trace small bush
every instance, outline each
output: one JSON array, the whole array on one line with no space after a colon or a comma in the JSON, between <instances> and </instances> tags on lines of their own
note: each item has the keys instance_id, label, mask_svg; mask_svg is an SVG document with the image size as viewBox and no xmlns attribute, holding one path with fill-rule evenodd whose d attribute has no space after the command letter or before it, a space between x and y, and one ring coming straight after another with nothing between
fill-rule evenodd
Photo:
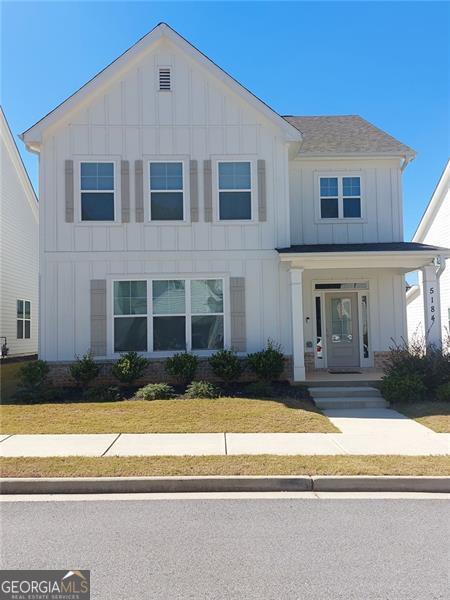
<instances>
[{"instance_id":1,"label":"small bush","mask_svg":"<svg viewBox=\"0 0 450 600\"><path fill-rule=\"evenodd\" d=\"M203 381L194 381L187 387L185 395L188 398L216 398L220 396L220 390L216 386L209 382Z\"/></svg>"},{"instance_id":2,"label":"small bush","mask_svg":"<svg viewBox=\"0 0 450 600\"><path fill-rule=\"evenodd\" d=\"M248 355L247 362L249 368L261 381L270 382L279 379L284 369L284 357L280 346L269 339L266 348L261 351Z\"/></svg>"},{"instance_id":3,"label":"small bush","mask_svg":"<svg viewBox=\"0 0 450 600\"><path fill-rule=\"evenodd\" d=\"M450 402L450 383L445 383L447 384L443 384L437 388L436 395L437 400L438 400L442 402Z\"/></svg>"},{"instance_id":4,"label":"small bush","mask_svg":"<svg viewBox=\"0 0 450 600\"><path fill-rule=\"evenodd\" d=\"M229 384L239 379L243 371L244 366L242 361L232 350L223 349L212 355L209 359L209 363L215 375L220 379L227 384Z\"/></svg>"},{"instance_id":5,"label":"small bush","mask_svg":"<svg viewBox=\"0 0 450 600\"><path fill-rule=\"evenodd\" d=\"M270 384L266 382L262 381L256 381L258 382L253 382L247 385L244 390L246 396L250 398L254 397L255 398L271 398L274 393L272 388Z\"/></svg>"},{"instance_id":6,"label":"small bush","mask_svg":"<svg viewBox=\"0 0 450 600\"><path fill-rule=\"evenodd\" d=\"M413 374L405 374L393 373L384 377L383 378L381 384L381 393L386 400L393 403L398 402L413 402L423 400L426 392L425 386L419 375Z\"/></svg>"},{"instance_id":7,"label":"small bush","mask_svg":"<svg viewBox=\"0 0 450 600\"><path fill-rule=\"evenodd\" d=\"M86 352L82 357L78 357L75 363L70 366L69 370L72 377L82 389L86 390L90 385L92 381L96 379L101 369L99 365L93 360L90 352Z\"/></svg>"},{"instance_id":8,"label":"small bush","mask_svg":"<svg viewBox=\"0 0 450 600\"><path fill-rule=\"evenodd\" d=\"M20 401L29 403L50 401L55 399L59 392L52 387L48 378L48 374L50 370L48 363L42 360L35 360L37 361L28 362L23 365L19 372L19 386L15 394L15 398Z\"/></svg>"},{"instance_id":9,"label":"small bush","mask_svg":"<svg viewBox=\"0 0 450 600\"><path fill-rule=\"evenodd\" d=\"M137 399L148 400L153 400L168 399L174 396L174 391L173 387L165 383L154 383L146 385L138 390L135 396Z\"/></svg>"},{"instance_id":10,"label":"small bush","mask_svg":"<svg viewBox=\"0 0 450 600\"><path fill-rule=\"evenodd\" d=\"M88 389L84 397L88 402L112 402L117 401L122 399L121 395L120 390L117 386L105 385L100 385Z\"/></svg>"},{"instance_id":11,"label":"small bush","mask_svg":"<svg viewBox=\"0 0 450 600\"><path fill-rule=\"evenodd\" d=\"M127 385L131 385L143 375L149 361L145 358L138 355L136 352L132 351L121 355L121 356L114 364L112 368L113 375L122 383Z\"/></svg>"},{"instance_id":12,"label":"small bush","mask_svg":"<svg viewBox=\"0 0 450 600\"><path fill-rule=\"evenodd\" d=\"M194 379L198 365L198 357L187 352L182 353L177 353L167 359L165 365L166 372L176 379L175 380L181 384L186 385Z\"/></svg>"}]
</instances>

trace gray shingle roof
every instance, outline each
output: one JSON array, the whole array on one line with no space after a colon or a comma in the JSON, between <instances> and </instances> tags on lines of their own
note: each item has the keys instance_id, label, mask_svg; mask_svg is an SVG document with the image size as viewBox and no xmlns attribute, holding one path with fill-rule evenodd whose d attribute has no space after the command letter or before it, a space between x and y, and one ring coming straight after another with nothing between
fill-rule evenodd
<instances>
[{"instance_id":1,"label":"gray shingle roof","mask_svg":"<svg viewBox=\"0 0 450 600\"><path fill-rule=\"evenodd\" d=\"M414 159L415 151L373 125L358 115L347 115L345 116L284 116L285 119L302 133L304 139L301 147L300 154L321 155L346 154L394 154Z\"/></svg>"},{"instance_id":2,"label":"gray shingle roof","mask_svg":"<svg viewBox=\"0 0 450 600\"><path fill-rule=\"evenodd\" d=\"M382 242L378 243L353 243L331 244L315 244L293 245L289 247L276 249L279 254L299 253L338 252L392 252L407 251L440 252L438 251L448 252L448 249L442 247L413 242Z\"/></svg>"}]
</instances>

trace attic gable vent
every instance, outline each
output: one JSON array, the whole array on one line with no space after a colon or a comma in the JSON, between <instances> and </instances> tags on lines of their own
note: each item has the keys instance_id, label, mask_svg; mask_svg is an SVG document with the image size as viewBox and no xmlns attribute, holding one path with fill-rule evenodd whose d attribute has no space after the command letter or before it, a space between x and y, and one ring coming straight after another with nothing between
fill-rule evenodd
<instances>
[{"instance_id":1,"label":"attic gable vent","mask_svg":"<svg viewBox=\"0 0 450 600\"><path fill-rule=\"evenodd\" d=\"M170 91L171 89L171 72L170 68L164 68L166 67L162 68L159 68L159 90L162 91Z\"/></svg>"}]
</instances>

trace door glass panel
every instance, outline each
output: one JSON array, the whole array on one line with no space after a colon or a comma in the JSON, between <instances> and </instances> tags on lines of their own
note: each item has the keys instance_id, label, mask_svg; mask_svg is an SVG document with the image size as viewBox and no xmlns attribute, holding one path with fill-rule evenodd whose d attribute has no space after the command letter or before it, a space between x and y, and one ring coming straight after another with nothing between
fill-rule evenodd
<instances>
[{"instance_id":1,"label":"door glass panel","mask_svg":"<svg viewBox=\"0 0 450 600\"><path fill-rule=\"evenodd\" d=\"M352 343L352 323L351 300L350 298L331 298L331 339L332 343Z\"/></svg>"}]
</instances>

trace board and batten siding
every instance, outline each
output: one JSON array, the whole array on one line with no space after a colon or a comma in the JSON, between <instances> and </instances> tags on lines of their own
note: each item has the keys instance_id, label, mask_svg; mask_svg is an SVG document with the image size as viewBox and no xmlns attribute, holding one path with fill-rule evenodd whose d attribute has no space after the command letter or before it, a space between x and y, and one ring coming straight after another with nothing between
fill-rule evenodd
<instances>
[{"instance_id":1,"label":"board and batten siding","mask_svg":"<svg viewBox=\"0 0 450 600\"><path fill-rule=\"evenodd\" d=\"M0 213L0 254L1 258L0 279L0 336L6 336L10 355L25 355L38 353L38 318L39 314L38 291L39 266L38 259L38 209L35 197L3 115L0 112L1 132ZM31 304L31 339L17 339L17 299L29 300ZM5 340L0 340L1 345Z\"/></svg>"},{"instance_id":2,"label":"board and batten siding","mask_svg":"<svg viewBox=\"0 0 450 600\"><path fill-rule=\"evenodd\" d=\"M356 158L345 160L313 160L297 159L289 162L291 244L363 243L368 242L390 242L403 240L403 224L401 174L399 161L382 159L361 159ZM361 221L336 223L322 222L317 218L319 201L317 180L320 175L327 176L359 175L361 177L363 218Z\"/></svg>"}]
</instances>

